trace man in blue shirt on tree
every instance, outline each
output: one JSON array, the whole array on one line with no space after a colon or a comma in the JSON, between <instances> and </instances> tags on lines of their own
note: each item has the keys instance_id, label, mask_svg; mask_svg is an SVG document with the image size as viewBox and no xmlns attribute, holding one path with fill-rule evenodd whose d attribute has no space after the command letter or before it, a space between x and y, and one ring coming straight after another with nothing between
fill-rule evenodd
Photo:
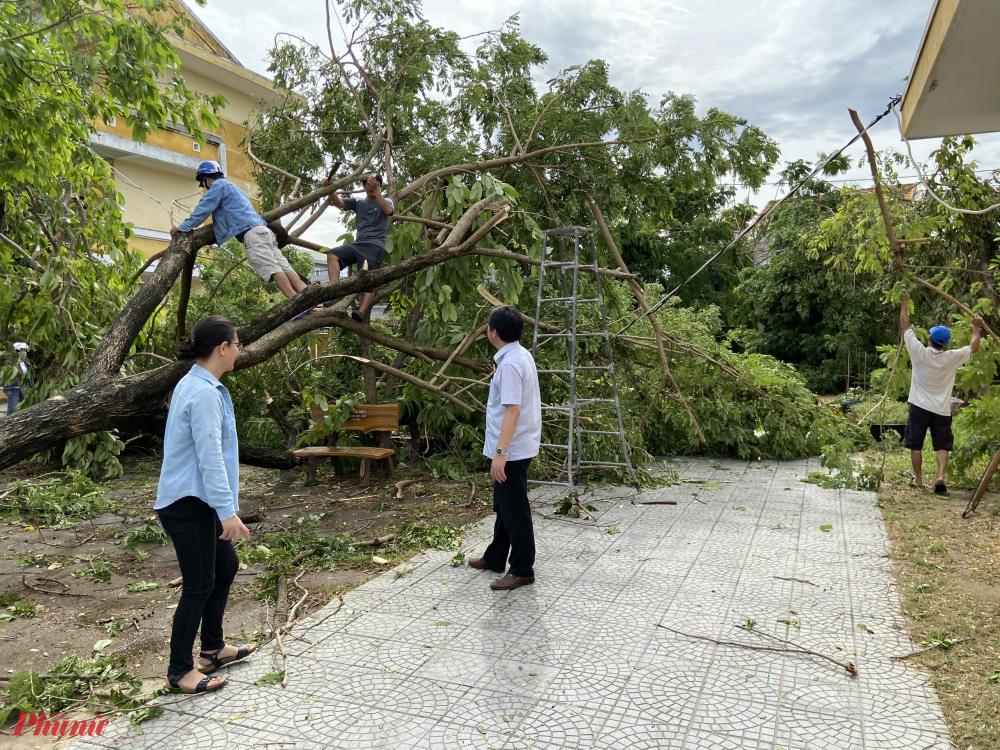
<instances>
[{"instance_id":1,"label":"man in blue shirt on tree","mask_svg":"<svg viewBox=\"0 0 1000 750\"><path fill-rule=\"evenodd\" d=\"M225 179L219 162L207 161L199 165L196 176L199 186L208 189L188 219L169 230L172 236L179 232L189 232L201 226L211 215L216 244L220 246L233 237L243 244L248 263L265 283L273 281L285 297L290 298L304 289L305 285L280 250L273 232L268 228L265 221L256 212L247 196L237 186Z\"/></svg>"}]
</instances>

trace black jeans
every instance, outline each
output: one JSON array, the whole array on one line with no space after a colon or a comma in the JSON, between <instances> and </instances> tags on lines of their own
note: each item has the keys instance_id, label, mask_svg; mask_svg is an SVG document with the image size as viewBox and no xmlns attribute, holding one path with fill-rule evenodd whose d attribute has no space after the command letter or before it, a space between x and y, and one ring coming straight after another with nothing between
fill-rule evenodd
<instances>
[{"instance_id":1,"label":"black jeans","mask_svg":"<svg viewBox=\"0 0 1000 750\"><path fill-rule=\"evenodd\" d=\"M500 572L505 571L509 555L510 574L520 577L532 577L535 557L535 546L530 506L528 498L528 469L533 458L514 461L508 461L505 466L506 482L494 482L494 498L493 509L497 513L494 531L494 539L484 553L484 559L491 568Z\"/></svg>"},{"instance_id":2,"label":"black jeans","mask_svg":"<svg viewBox=\"0 0 1000 750\"><path fill-rule=\"evenodd\" d=\"M201 651L214 651L225 645L222 623L230 588L239 567L238 557L230 541L218 539L223 532L221 523L215 510L197 497L185 497L157 511L161 523L173 542L183 578L183 588L173 621L168 678L178 679L195 668L192 650L196 634L201 626Z\"/></svg>"}]
</instances>

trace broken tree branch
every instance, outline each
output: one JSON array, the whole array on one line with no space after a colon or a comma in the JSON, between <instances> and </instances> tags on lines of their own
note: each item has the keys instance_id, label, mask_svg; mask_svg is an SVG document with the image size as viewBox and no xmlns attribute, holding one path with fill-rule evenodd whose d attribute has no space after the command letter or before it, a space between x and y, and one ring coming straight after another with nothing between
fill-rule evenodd
<instances>
[{"instance_id":1,"label":"broken tree branch","mask_svg":"<svg viewBox=\"0 0 1000 750\"><path fill-rule=\"evenodd\" d=\"M34 270L39 273L43 273L45 269L29 254L15 242L0 232L0 240L20 254L27 264Z\"/></svg>"},{"instance_id":2,"label":"broken tree branch","mask_svg":"<svg viewBox=\"0 0 1000 750\"><path fill-rule=\"evenodd\" d=\"M672 373L664 346L664 336L658 321L646 299L641 285L633 277L626 280L642 310L646 315L652 326L661 362L664 369L664 376L640 423L644 425L667 379L669 378L702 443L707 442L702 430ZM621 272L628 273L627 267L608 228L600 209L589 193L583 191L606 244Z\"/></svg>"},{"instance_id":3,"label":"broken tree branch","mask_svg":"<svg viewBox=\"0 0 1000 750\"><path fill-rule=\"evenodd\" d=\"M861 134L867 150L869 164L874 182L874 190L890 244L890 249L893 255L895 264L900 274L950 302L968 315L974 315L971 310L952 296L933 284L918 277L906 271L906 265L901 252L901 242L896 236L884 196L874 150L871 140L860 119L856 110L849 109L852 121ZM991 338L1000 345L1000 340L984 321L983 328Z\"/></svg>"},{"instance_id":4,"label":"broken tree branch","mask_svg":"<svg viewBox=\"0 0 1000 750\"><path fill-rule=\"evenodd\" d=\"M655 626L684 637L711 642L718 645L781 653L795 653L815 656L830 662L840 667L853 676L858 676L857 666L850 662L842 662L826 655L812 650L799 647L787 648L772 647L760 645L755 645L719 640L714 638L686 633L658 623Z\"/></svg>"}]
</instances>

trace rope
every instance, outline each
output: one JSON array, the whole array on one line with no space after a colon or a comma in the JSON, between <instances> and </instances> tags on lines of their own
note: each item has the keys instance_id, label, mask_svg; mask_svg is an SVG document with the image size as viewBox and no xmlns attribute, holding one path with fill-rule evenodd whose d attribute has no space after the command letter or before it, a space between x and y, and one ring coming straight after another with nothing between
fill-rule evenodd
<instances>
[{"instance_id":1,"label":"rope","mask_svg":"<svg viewBox=\"0 0 1000 750\"><path fill-rule=\"evenodd\" d=\"M927 191L937 202L950 211L967 215L982 215L990 212L1000 207L1000 203L995 204L980 210L964 209L953 206L942 199L930 186L913 154L910 142L904 135L900 116L893 103L891 109L896 118L901 138L906 145L909 158L912 165L913 165L922 184Z\"/></svg>"},{"instance_id":2,"label":"rope","mask_svg":"<svg viewBox=\"0 0 1000 750\"><path fill-rule=\"evenodd\" d=\"M174 199L170 207L168 207L146 191L114 166L110 165L112 170L122 179L131 186L138 190L155 203L159 205L169 216L172 225L174 222L174 207L180 210L188 210L189 214L193 208L185 205L181 202L200 195L200 191L189 195Z\"/></svg>"},{"instance_id":3,"label":"rope","mask_svg":"<svg viewBox=\"0 0 1000 750\"><path fill-rule=\"evenodd\" d=\"M870 124L820 164L808 175L792 188L780 199L769 207L767 211L758 214L753 221L735 236L733 240L710 258L698 269L648 310L621 329L616 335L621 335L634 325L654 313L687 284L712 264L728 250L736 244L747 234L773 213L780 206L789 199L833 161L860 139L865 133L893 110L895 105L900 101L901 97L895 96L890 101L885 111L873 119Z\"/></svg>"},{"instance_id":4,"label":"rope","mask_svg":"<svg viewBox=\"0 0 1000 750\"><path fill-rule=\"evenodd\" d=\"M148 198L156 203L168 213L172 220L172 210L158 200L135 183L113 165L110 165L112 170L130 185L138 190L148 197Z\"/></svg>"}]
</instances>

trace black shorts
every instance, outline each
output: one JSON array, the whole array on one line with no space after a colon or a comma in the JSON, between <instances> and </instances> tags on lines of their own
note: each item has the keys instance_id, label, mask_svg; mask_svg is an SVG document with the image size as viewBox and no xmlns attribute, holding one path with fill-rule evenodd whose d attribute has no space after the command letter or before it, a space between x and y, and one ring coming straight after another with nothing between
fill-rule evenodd
<instances>
[{"instance_id":1,"label":"black shorts","mask_svg":"<svg viewBox=\"0 0 1000 750\"><path fill-rule=\"evenodd\" d=\"M904 447L913 450L922 450L927 430L930 429L933 448L936 451L942 450L949 451L953 450L954 440L952 429L952 416L943 416L932 412L910 403L908 418L905 431Z\"/></svg>"},{"instance_id":2,"label":"black shorts","mask_svg":"<svg viewBox=\"0 0 1000 750\"><path fill-rule=\"evenodd\" d=\"M365 260L367 261L369 272L380 268L384 260L386 252L384 248L371 244L353 243L328 250L327 254L335 255L340 261L342 267L348 267L355 264L360 270Z\"/></svg>"}]
</instances>

